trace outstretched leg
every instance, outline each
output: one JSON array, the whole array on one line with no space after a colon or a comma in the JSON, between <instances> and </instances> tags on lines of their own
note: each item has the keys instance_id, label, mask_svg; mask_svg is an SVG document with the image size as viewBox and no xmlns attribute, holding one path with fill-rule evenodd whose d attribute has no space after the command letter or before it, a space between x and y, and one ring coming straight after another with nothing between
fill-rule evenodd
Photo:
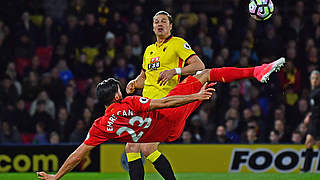
<instances>
[{"instance_id":1,"label":"outstretched leg","mask_svg":"<svg viewBox=\"0 0 320 180\"><path fill-rule=\"evenodd\" d=\"M271 73L275 71L278 71L283 66L285 62L285 58L281 58L269 64L263 64L263 65L250 68L242 68L228 67L218 68L206 69L202 71L203 72L194 76L194 77L198 79L203 84L206 82L230 82L242 79L251 78L255 78L259 81L263 83L267 82Z\"/></svg>"},{"instance_id":2,"label":"outstretched leg","mask_svg":"<svg viewBox=\"0 0 320 180\"><path fill-rule=\"evenodd\" d=\"M205 69L199 74L192 76L190 76L178 84L175 88L171 90L167 96L184 95L188 95L198 93L203 85L207 82L229 82L241 79L247 78L254 77L261 82L266 82L266 81L271 73L280 69L280 68L285 62L283 58L276 61L269 64L266 64L252 68L219 68ZM181 134L184 128L185 122L186 120L196 108L200 105L202 101L195 101L197 102L190 103L183 106L178 107L171 109L163 109L161 113L174 113L180 115L172 121L173 123L171 132L168 136L168 140L171 141L177 139ZM232 74L229 74L231 70Z\"/></svg>"}]
</instances>

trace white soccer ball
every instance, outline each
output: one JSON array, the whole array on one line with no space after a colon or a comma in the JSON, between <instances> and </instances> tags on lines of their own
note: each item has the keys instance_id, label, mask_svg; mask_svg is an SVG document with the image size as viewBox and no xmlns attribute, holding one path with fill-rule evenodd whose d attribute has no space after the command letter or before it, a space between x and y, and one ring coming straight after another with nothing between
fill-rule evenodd
<instances>
[{"instance_id":1,"label":"white soccer ball","mask_svg":"<svg viewBox=\"0 0 320 180\"><path fill-rule=\"evenodd\" d=\"M250 0L249 7L249 12L250 16L256 20L258 20L260 21L269 19L272 15L274 11L274 5L272 1L270 0Z\"/></svg>"}]
</instances>

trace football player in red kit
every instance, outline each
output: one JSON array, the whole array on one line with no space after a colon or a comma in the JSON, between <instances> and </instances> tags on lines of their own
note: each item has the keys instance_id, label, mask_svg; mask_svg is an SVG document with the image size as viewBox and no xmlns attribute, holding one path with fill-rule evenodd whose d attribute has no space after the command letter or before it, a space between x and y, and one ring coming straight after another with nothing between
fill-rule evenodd
<instances>
[{"instance_id":1,"label":"football player in red kit","mask_svg":"<svg viewBox=\"0 0 320 180\"><path fill-rule=\"evenodd\" d=\"M105 115L97 119L92 126L85 141L70 155L59 170L57 174L51 175L41 171L37 173L40 179L59 179L68 172L72 170L81 160L85 154L96 146L111 139L123 142L169 142L177 139L182 133L186 119L201 103L204 100L208 100L212 95L213 88L207 86L207 82L229 82L241 79L254 77L261 82L266 82L272 72L279 70L285 62L284 57L271 63L251 68L220 68L206 69L197 75L188 77L180 83L165 97L161 99L150 99L138 96L128 96L122 100L122 94L120 90L119 81L112 78L103 81L97 85L97 97L106 107ZM230 76L230 70L234 75Z\"/></svg>"},{"instance_id":2,"label":"football player in red kit","mask_svg":"<svg viewBox=\"0 0 320 180\"><path fill-rule=\"evenodd\" d=\"M87 138L84 142L85 145L96 146L111 139L122 142L169 142L177 139L180 135L184 127L184 122L188 115L192 112L200 105L201 101L210 98L212 89L206 89L203 86L203 91L200 91L202 84L193 77L191 76L182 83L175 89L178 91L172 91L172 94L163 99L153 100L138 96L128 96L122 100L121 94L118 81L112 78L104 81L98 85L98 95L100 88L109 88L111 85L119 89L115 97L118 98L118 102L113 103L106 108L105 115L95 121L92 127L89 131ZM186 86L187 84L191 85L190 89L186 92ZM191 103L184 106L177 107L187 103ZM185 92L179 91L184 88ZM175 107L177 108L167 108L169 107Z\"/></svg>"}]
</instances>

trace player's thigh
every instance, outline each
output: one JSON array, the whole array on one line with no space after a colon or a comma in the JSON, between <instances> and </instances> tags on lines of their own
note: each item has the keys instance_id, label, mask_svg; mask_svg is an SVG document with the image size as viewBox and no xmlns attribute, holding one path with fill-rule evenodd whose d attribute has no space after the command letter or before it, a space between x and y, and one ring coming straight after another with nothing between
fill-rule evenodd
<instances>
[{"instance_id":1,"label":"player's thigh","mask_svg":"<svg viewBox=\"0 0 320 180\"><path fill-rule=\"evenodd\" d=\"M148 156L152 153L158 149L158 145L161 143L158 142L154 142L150 143L141 143L140 146L141 151L143 155L147 157Z\"/></svg>"},{"instance_id":2,"label":"player's thigh","mask_svg":"<svg viewBox=\"0 0 320 180\"><path fill-rule=\"evenodd\" d=\"M127 143L125 149L126 153L139 153L140 151L140 143Z\"/></svg>"}]
</instances>

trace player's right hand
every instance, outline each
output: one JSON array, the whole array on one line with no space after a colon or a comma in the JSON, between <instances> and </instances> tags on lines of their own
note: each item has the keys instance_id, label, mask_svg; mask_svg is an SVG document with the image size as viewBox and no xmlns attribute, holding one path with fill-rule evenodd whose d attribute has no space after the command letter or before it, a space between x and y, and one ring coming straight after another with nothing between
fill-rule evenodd
<instances>
[{"instance_id":1,"label":"player's right hand","mask_svg":"<svg viewBox=\"0 0 320 180\"><path fill-rule=\"evenodd\" d=\"M39 179L50 180L57 180L56 176L55 175L51 175L44 172L37 172L37 175Z\"/></svg>"},{"instance_id":2,"label":"player's right hand","mask_svg":"<svg viewBox=\"0 0 320 180\"><path fill-rule=\"evenodd\" d=\"M132 94L135 90L135 80L132 80L127 84L126 89L127 94Z\"/></svg>"},{"instance_id":3,"label":"player's right hand","mask_svg":"<svg viewBox=\"0 0 320 180\"><path fill-rule=\"evenodd\" d=\"M216 89L212 88L212 86L216 85L211 83L209 87L207 81L202 87L199 93L198 94L199 96L198 97L200 101L207 100L209 100L213 94L212 92L216 91L214 90Z\"/></svg>"}]
</instances>

